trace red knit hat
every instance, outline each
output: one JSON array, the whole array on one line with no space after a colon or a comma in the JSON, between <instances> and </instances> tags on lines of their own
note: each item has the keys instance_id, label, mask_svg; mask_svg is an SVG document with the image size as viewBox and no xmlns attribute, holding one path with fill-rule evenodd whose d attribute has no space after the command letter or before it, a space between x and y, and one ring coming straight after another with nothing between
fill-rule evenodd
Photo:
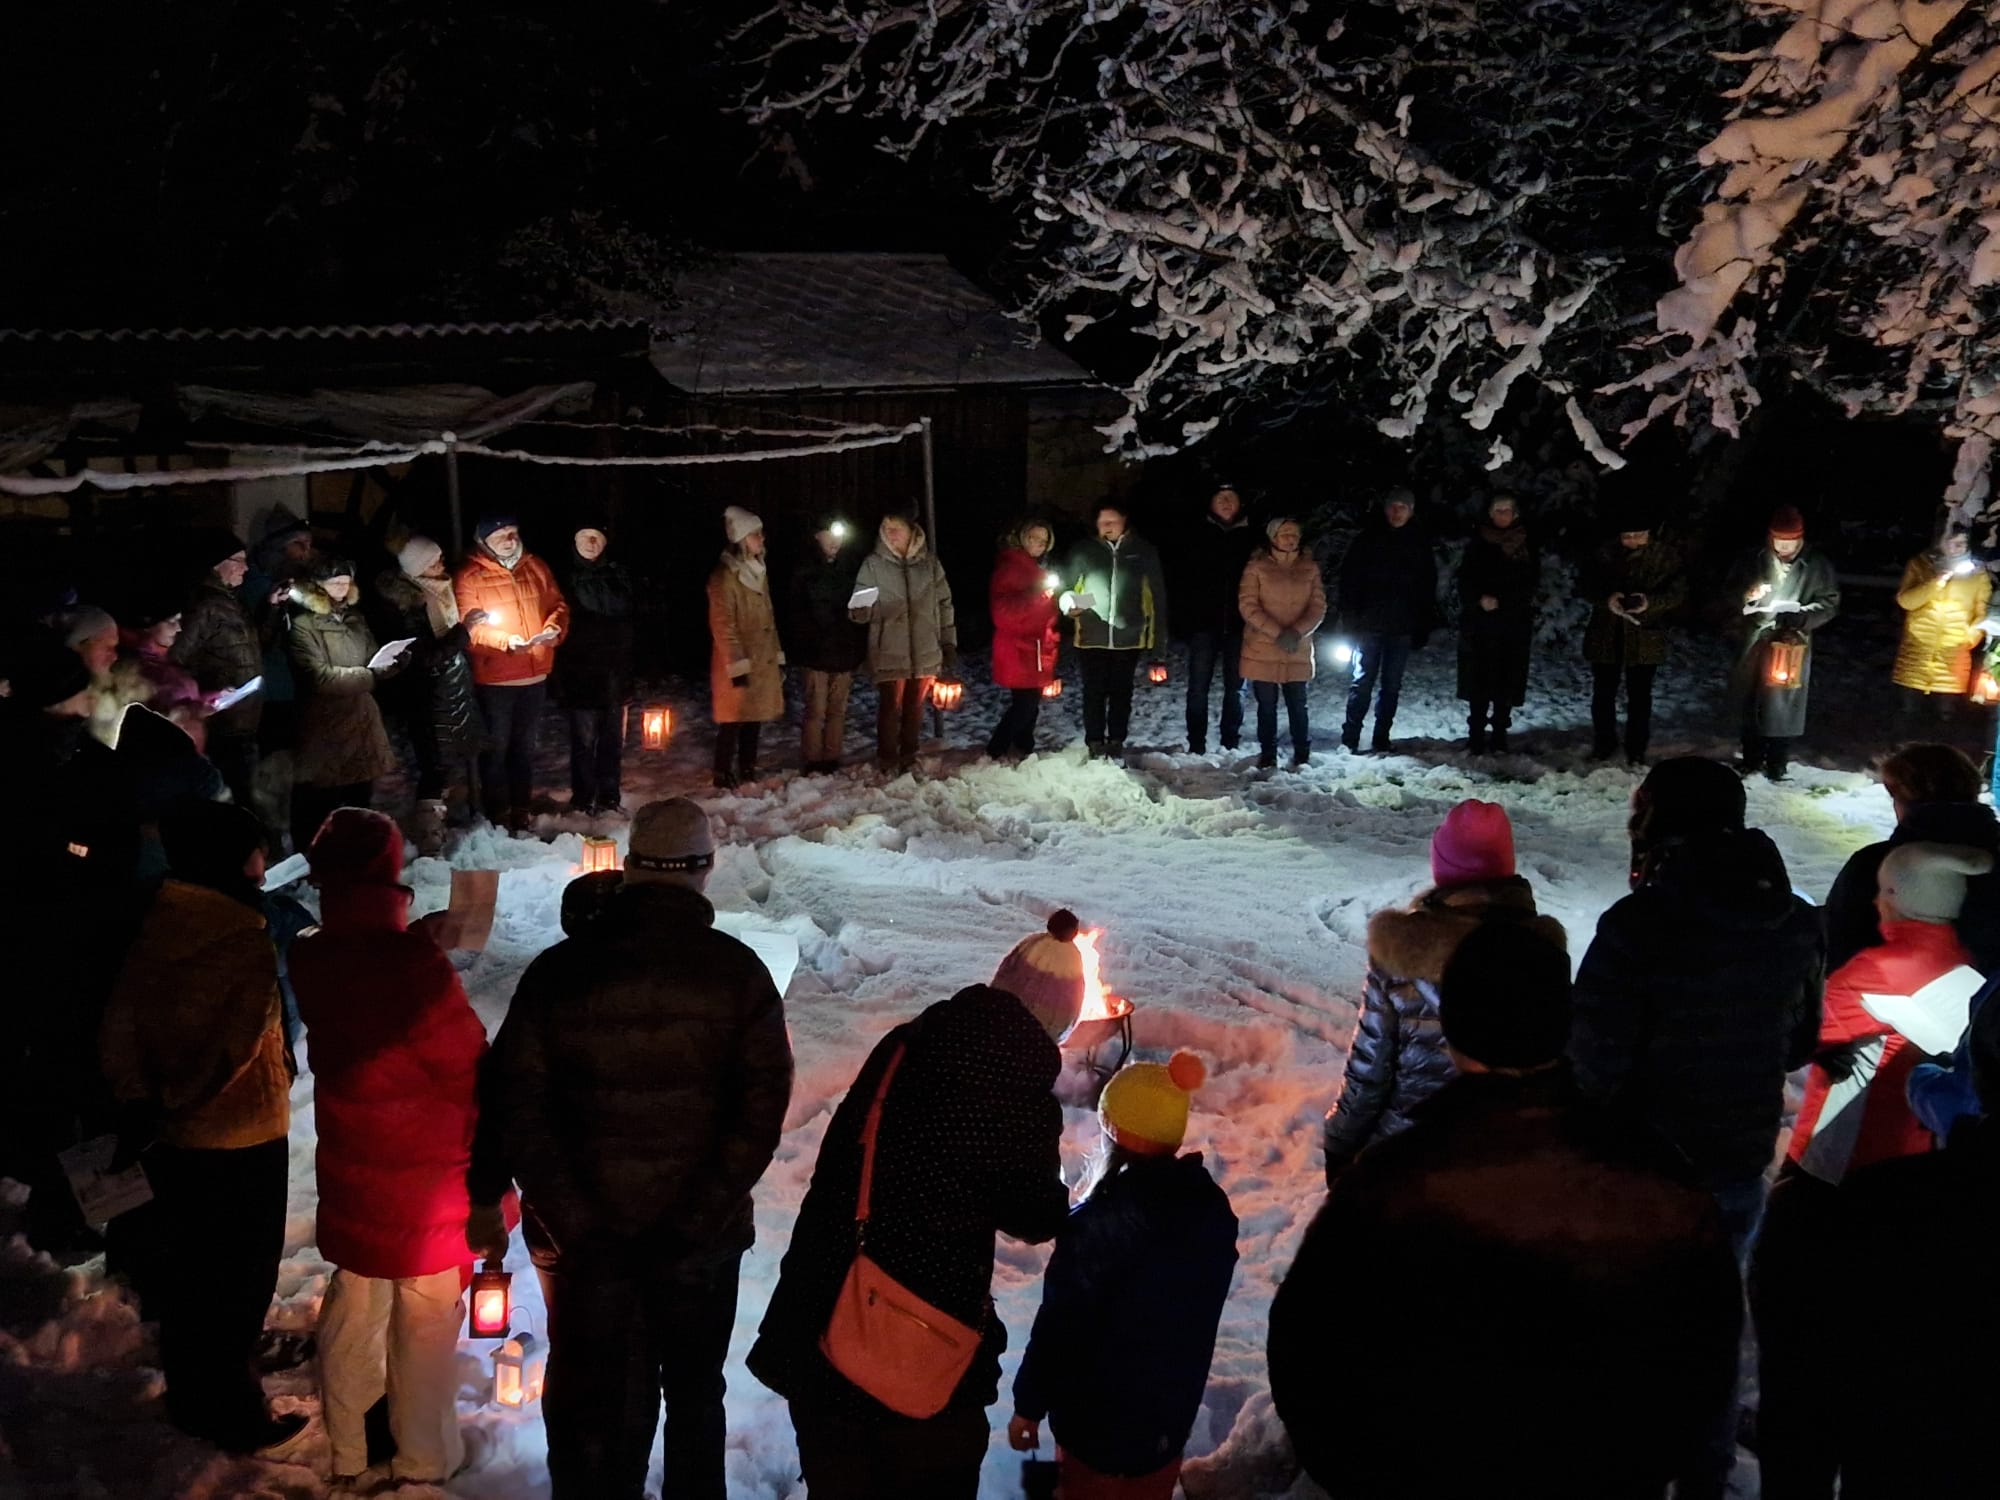
<instances>
[{"instance_id":1,"label":"red knit hat","mask_svg":"<svg viewBox=\"0 0 2000 1500\"><path fill-rule=\"evenodd\" d=\"M1430 848L1433 882L1441 887L1501 879L1515 875L1515 851L1511 826L1505 810L1498 805L1469 798L1450 810L1435 834Z\"/></svg>"},{"instance_id":2,"label":"red knit hat","mask_svg":"<svg viewBox=\"0 0 2000 1500\"><path fill-rule=\"evenodd\" d=\"M321 888L337 884L395 886L400 882L403 865L403 836L392 818L370 809L338 808L328 816L311 842L308 857L312 881Z\"/></svg>"},{"instance_id":3,"label":"red knit hat","mask_svg":"<svg viewBox=\"0 0 2000 1500\"><path fill-rule=\"evenodd\" d=\"M1785 505L1778 508L1771 517L1769 528L1769 536L1775 540L1803 540L1805 533L1805 524L1801 513L1795 506Z\"/></svg>"}]
</instances>

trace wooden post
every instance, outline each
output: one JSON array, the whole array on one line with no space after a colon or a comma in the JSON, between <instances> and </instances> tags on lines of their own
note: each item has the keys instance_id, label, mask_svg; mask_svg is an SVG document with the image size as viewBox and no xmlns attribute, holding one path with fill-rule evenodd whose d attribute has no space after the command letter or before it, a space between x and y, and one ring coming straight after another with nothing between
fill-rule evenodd
<instances>
[{"instance_id":1,"label":"wooden post","mask_svg":"<svg viewBox=\"0 0 2000 1500\"><path fill-rule=\"evenodd\" d=\"M921 418L924 524L932 557L941 561L938 549L934 477L933 423L931 417L927 415ZM942 713L933 701L930 709L934 737L942 740L944 729Z\"/></svg>"},{"instance_id":2,"label":"wooden post","mask_svg":"<svg viewBox=\"0 0 2000 1500\"><path fill-rule=\"evenodd\" d=\"M440 436L446 445L445 455L450 532L446 553L454 569L463 559L465 542L459 474L456 456L456 434L444 431Z\"/></svg>"}]
</instances>

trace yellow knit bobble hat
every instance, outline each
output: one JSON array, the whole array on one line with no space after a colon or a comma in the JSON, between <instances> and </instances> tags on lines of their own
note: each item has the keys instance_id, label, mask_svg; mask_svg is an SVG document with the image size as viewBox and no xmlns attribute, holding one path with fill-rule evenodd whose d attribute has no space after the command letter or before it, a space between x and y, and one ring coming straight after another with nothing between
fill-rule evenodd
<instances>
[{"instance_id":1,"label":"yellow knit bobble hat","mask_svg":"<svg viewBox=\"0 0 2000 1500\"><path fill-rule=\"evenodd\" d=\"M1137 1154L1162 1155L1177 1153L1185 1137L1191 1093L1204 1084L1207 1070L1198 1055L1181 1050L1167 1064L1131 1063L1114 1075L1103 1090L1098 1108L1103 1128L1116 1144Z\"/></svg>"}]
</instances>

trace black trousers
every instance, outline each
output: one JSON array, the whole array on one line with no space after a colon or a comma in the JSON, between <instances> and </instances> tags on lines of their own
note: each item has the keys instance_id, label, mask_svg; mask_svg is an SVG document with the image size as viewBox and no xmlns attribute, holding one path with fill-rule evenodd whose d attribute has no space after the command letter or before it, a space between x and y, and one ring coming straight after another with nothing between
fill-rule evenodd
<instances>
[{"instance_id":1,"label":"black trousers","mask_svg":"<svg viewBox=\"0 0 2000 1500\"><path fill-rule=\"evenodd\" d=\"M1009 753L1027 754L1034 750L1035 735L1042 699L1040 690L1035 688L1010 689L1010 703L989 738L987 753L995 757Z\"/></svg>"},{"instance_id":2,"label":"black trousers","mask_svg":"<svg viewBox=\"0 0 2000 1500\"><path fill-rule=\"evenodd\" d=\"M527 685L477 686L475 690L486 729L478 764L488 821L503 821L509 812L526 813L533 798L534 760L547 693L546 681Z\"/></svg>"},{"instance_id":3,"label":"black trousers","mask_svg":"<svg viewBox=\"0 0 2000 1500\"><path fill-rule=\"evenodd\" d=\"M155 1146L143 1160L155 1197L160 1244L146 1303L149 1315L157 1310L168 1416L183 1431L227 1445L266 1421L266 1406L254 1359L283 1256L287 1201L287 1141L283 1137L248 1148L208 1150Z\"/></svg>"},{"instance_id":4,"label":"black trousers","mask_svg":"<svg viewBox=\"0 0 2000 1500\"><path fill-rule=\"evenodd\" d=\"M1773 1187L1752 1256L1748 1288L1758 1345L1760 1486L1765 1500L1826 1500L1840 1466L1842 1421L1851 1419L1846 1399L1859 1372L1849 1368L1840 1309L1848 1305L1855 1289L1842 1281L1826 1247L1839 1241L1842 1228L1840 1190L1787 1163Z\"/></svg>"},{"instance_id":5,"label":"black trousers","mask_svg":"<svg viewBox=\"0 0 2000 1500\"><path fill-rule=\"evenodd\" d=\"M223 779L237 805L255 812L256 806L253 796L256 769L259 757L258 742L255 734L219 734L211 731L207 737L205 753Z\"/></svg>"},{"instance_id":6,"label":"black trousers","mask_svg":"<svg viewBox=\"0 0 2000 1500\"><path fill-rule=\"evenodd\" d=\"M1252 684L1257 710L1257 729L1260 751L1265 756L1275 755L1277 732L1277 704L1281 693L1286 707L1290 735L1295 758L1304 759L1309 755L1311 745L1307 704L1308 683L1303 681L1282 684L1259 681Z\"/></svg>"},{"instance_id":7,"label":"black trousers","mask_svg":"<svg viewBox=\"0 0 2000 1500\"><path fill-rule=\"evenodd\" d=\"M1593 664L1592 722L1594 752L1605 757L1618 748L1617 694L1621 676L1626 689L1626 723L1623 745L1628 758L1643 759L1650 742L1653 688L1657 667L1648 665Z\"/></svg>"},{"instance_id":8,"label":"black trousers","mask_svg":"<svg viewBox=\"0 0 2000 1500\"><path fill-rule=\"evenodd\" d=\"M761 722L718 724L713 765L716 778L730 782L751 779L755 777Z\"/></svg>"},{"instance_id":9,"label":"black trousers","mask_svg":"<svg viewBox=\"0 0 2000 1500\"><path fill-rule=\"evenodd\" d=\"M884 1427L840 1419L793 1402L790 1409L799 1447L801 1468L811 1500L888 1500L892 1497L923 1497L927 1500L977 1500L981 1466L991 1438L985 1410L947 1410L931 1418Z\"/></svg>"},{"instance_id":10,"label":"black trousers","mask_svg":"<svg viewBox=\"0 0 2000 1500\"><path fill-rule=\"evenodd\" d=\"M624 705L567 708L571 752L570 767L572 801L580 805L616 804L621 794Z\"/></svg>"},{"instance_id":11,"label":"black trousers","mask_svg":"<svg viewBox=\"0 0 2000 1500\"><path fill-rule=\"evenodd\" d=\"M1240 741L1243 713L1243 680L1240 673L1241 628L1227 631L1201 631L1190 635L1188 642L1188 665L1189 679L1186 720L1189 749L1198 753L1206 748L1209 694L1218 666L1224 683L1219 731L1221 748L1234 750Z\"/></svg>"},{"instance_id":12,"label":"black trousers","mask_svg":"<svg viewBox=\"0 0 2000 1500\"><path fill-rule=\"evenodd\" d=\"M291 800L291 821L292 841L295 852L306 852L319 828L331 812L340 807L368 808L371 804L373 785L373 781L334 786L298 783L294 785Z\"/></svg>"},{"instance_id":13,"label":"black trousers","mask_svg":"<svg viewBox=\"0 0 2000 1500\"><path fill-rule=\"evenodd\" d=\"M1093 747L1109 743L1122 744L1128 732L1135 673L1141 653L1138 649L1082 649L1077 652L1083 684L1083 718L1086 742Z\"/></svg>"},{"instance_id":14,"label":"black trousers","mask_svg":"<svg viewBox=\"0 0 2000 1500\"><path fill-rule=\"evenodd\" d=\"M735 1320L740 1260L731 1256L717 1265L685 1267L618 1264L597 1271L539 1270L548 1315L549 1361L544 1409L552 1500L640 1500L663 1399L666 1411L662 1494L692 1500L725 1500L725 1361Z\"/></svg>"}]
</instances>

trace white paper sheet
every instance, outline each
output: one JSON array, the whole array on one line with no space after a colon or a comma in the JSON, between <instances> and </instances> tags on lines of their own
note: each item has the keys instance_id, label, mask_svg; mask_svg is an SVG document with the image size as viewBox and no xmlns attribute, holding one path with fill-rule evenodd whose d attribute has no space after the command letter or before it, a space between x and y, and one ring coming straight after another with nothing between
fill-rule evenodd
<instances>
[{"instance_id":1,"label":"white paper sheet","mask_svg":"<svg viewBox=\"0 0 2000 1500\"><path fill-rule=\"evenodd\" d=\"M262 689L264 679L259 675L234 688L223 690L215 695L212 704L212 711L219 713L229 708Z\"/></svg>"},{"instance_id":2,"label":"white paper sheet","mask_svg":"<svg viewBox=\"0 0 2000 1500\"><path fill-rule=\"evenodd\" d=\"M402 655L414 644L416 638L412 637L391 642L381 647L369 661L368 666L371 671L383 669Z\"/></svg>"},{"instance_id":3,"label":"white paper sheet","mask_svg":"<svg viewBox=\"0 0 2000 1500\"><path fill-rule=\"evenodd\" d=\"M876 586L858 587L850 597L847 607L852 610L871 607L879 601L880 589Z\"/></svg>"},{"instance_id":4,"label":"white paper sheet","mask_svg":"<svg viewBox=\"0 0 2000 1500\"><path fill-rule=\"evenodd\" d=\"M1949 1054L1957 1045L1968 1023L1970 1000L1985 982L1983 975L1969 966L1961 965L1906 996L1864 993L1861 1000L1870 1014L1890 1026L1928 1055Z\"/></svg>"},{"instance_id":5,"label":"white paper sheet","mask_svg":"<svg viewBox=\"0 0 2000 1500\"><path fill-rule=\"evenodd\" d=\"M266 892L272 892L303 878L310 872L307 855L300 853L290 856L267 868L262 883L262 889Z\"/></svg>"},{"instance_id":6,"label":"white paper sheet","mask_svg":"<svg viewBox=\"0 0 2000 1500\"><path fill-rule=\"evenodd\" d=\"M143 1169L135 1162L116 1172L109 1170L117 1145L117 1137L109 1134L92 1138L59 1153L59 1161L87 1224L100 1225L151 1201L154 1195Z\"/></svg>"}]
</instances>

